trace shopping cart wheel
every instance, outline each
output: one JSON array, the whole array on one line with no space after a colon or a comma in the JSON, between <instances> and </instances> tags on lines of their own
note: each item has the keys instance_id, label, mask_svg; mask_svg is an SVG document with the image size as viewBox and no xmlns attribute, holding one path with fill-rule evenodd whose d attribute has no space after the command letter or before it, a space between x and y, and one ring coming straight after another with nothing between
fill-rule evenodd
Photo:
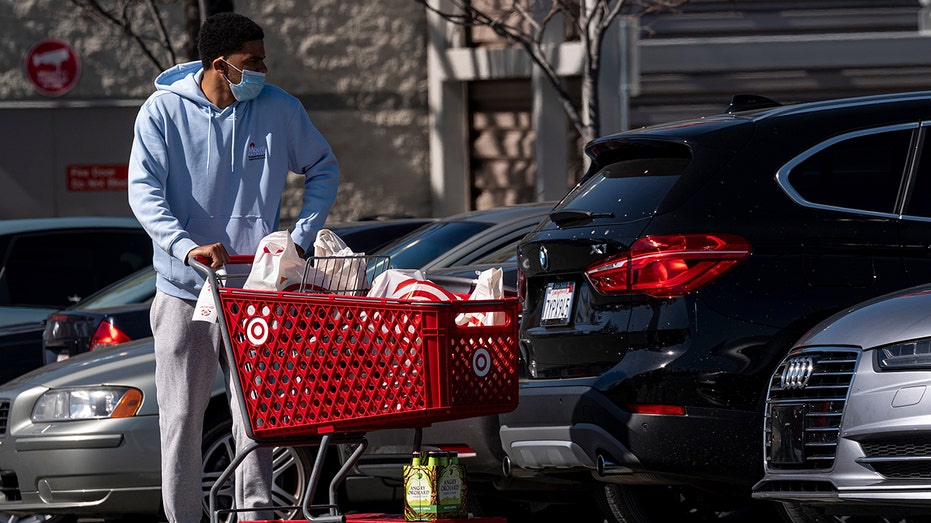
<instances>
[{"instance_id":1,"label":"shopping cart wheel","mask_svg":"<svg viewBox=\"0 0 931 523\"><path fill-rule=\"evenodd\" d=\"M312 449L297 447L275 447L273 451L274 470L272 496L276 506L299 507L310 477L315 454ZM203 441L203 454L202 477L204 514L209 522L209 498L211 486L231 462L235 454L235 448L231 433L232 423L228 416L214 414L205 420L205 431ZM219 510L231 508L233 496L232 479L221 489L217 501ZM296 519L302 512L298 509L276 511L276 519L285 520ZM230 513L223 513L220 521L225 523L231 520Z\"/></svg>"}]
</instances>

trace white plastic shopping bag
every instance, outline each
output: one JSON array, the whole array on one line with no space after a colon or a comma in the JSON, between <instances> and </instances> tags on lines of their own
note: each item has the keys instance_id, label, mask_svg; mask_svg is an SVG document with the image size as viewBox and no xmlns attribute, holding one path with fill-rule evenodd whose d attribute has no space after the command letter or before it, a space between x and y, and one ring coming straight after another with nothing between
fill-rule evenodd
<instances>
[{"instance_id":1,"label":"white plastic shopping bag","mask_svg":"<svg viewBox=\"0 0 931 523\"><path fill-rule=\"evenodd\" d=\"M392 297L400 283L404 282L411 279L418 280L423 280L425 279L421 271L417 270L397 269L389 269L384 272L375 278L370 289L366 295L370 297L385 298Z\"/></svg>"},{"instance_id":2,"label":"white plastic shopping bag","mask_svg":"<svg viewBox=\"0 0 931 523\"><path fill-rule=\"evenodd\" d=\"M198 297L195 307L195 311L192 318L193 321L202 321L211 323L215 323L218 318L218 314L209 278L204 284ZM216 271L217 278L220 279L226 276L225 270L221 268Z\"/></svg>"},{"instance_id":3,"label":"white plastic shopping bag","mask_svg":"<svg viewBox=\"0 0 931 523\"><path fill-rule=\"evenodd\" d=\"M298 291L301 287L306 262L299 255L288 231L277 231L268 235L261 240L255 254L251 270L243 286L243 289L283 291ZM312 275L308 283L309 287L325 287L326 283L322 278L316 278Z\"/></svg>"},{"instance_id":4,"label":"white plastic shopping bag","mask_svg":"<svg viewBox=\"0 0 931 523\"><path fill-rule=\"evenodd\" d=\"M492 300L504 298L502 277L503 273L502 268L493 268L478 273L475 287L470 295L468 300ZM503 311L488 311L490 312L466 313L459 314L456 319L457 325L483 326L504 325L507 320Z\"/></svg>"},{"instance_id":5,"label":"white plastic shopping bag","mask_svg":"<svg viewBox=\"0 0 931 523\"><path fill-rule=\"evenodd\" d=\"M461 298L425 278L420 270L408 270L390 269L375 278L372 287L368 293L369 297L389 298L412 301L455 301Z\"/></svg>"},{"instance_id":6,"label":"white plastic shopping bag","mask_svg":"<svg viewBox=\"0 0 931 523\"><path fill-rule=\"evenodd\" d=\"M337 234L328 229L322 229L318 231L314 244L314 257L329 256L350 256L355 254Z\"/></svg>"},{"instance_id":7,"label":"white plastic shopping bag","mask_svg":"<svg viewBox=\"0 0 931 523\"><path fill-rule=\"evenodd\" d=\"M318 233L314 243L314 268L326 275L329 290L336 294L353 294L364 291L366 287L366 260L363 254L353 252L340 237L329 229L321 229Z\"/></svg>"}]
</instances>

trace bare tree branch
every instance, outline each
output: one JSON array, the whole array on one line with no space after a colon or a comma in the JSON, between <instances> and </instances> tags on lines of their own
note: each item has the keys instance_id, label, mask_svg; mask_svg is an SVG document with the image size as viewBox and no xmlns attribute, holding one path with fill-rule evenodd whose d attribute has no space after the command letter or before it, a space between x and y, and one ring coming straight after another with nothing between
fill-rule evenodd
<instances>
[{"instance_id":1,"label":"bare tree branch","mask_svg":"<svg viewBox=\"0 0 931 523\"><path fill-rule=\"evenodd\" d=\"M601 65L601 52L605 34L620 16L638 17L651 13L672 10L689 0L551 0L545 11L541 8L538 13L528 6L534 3L541 4L547 0L513 0L496 15L486 4L469 0L447 0L453 10L446 11L433 6L426 0L415 0L450 23L466 27L487 27L509 43L523 49L554 89L570 121L586 141L595 138L600 132L598 101L598 82ZM588 104L584 107L578 106L569 93L566 81L558 75L543 43L543 35L554 20L563 20L577 30L584 55L584 62L581 74L583 98Z\"/></svg>"},{"instance_id":2,"label":"bare tree branch","mask_svg":"<svg viewBox=\"0 0 931 523\"><path fill-rule=\"evenodd\" d=\"M160 37L162 47L166 49L169 55L169 59L171 64L177 63L176 55L170 41L164 22L158 9L152 0L146 0L146 2L150 15L155 22Z\"/></svg>"},{"instance_id":3,"label":"bare tree branch","mask_svg":"<svg viewBox=\"0 0 931 523\"><path fill-rule=\"evenodd\" d=\"M158 6L151 0L116 0L114 8L108 9L98 0L71 0L72 4L79 8L85 15L103 25L116 29L130 38L158 70L163 70L176 63L176 56ZM153 23L133 24L133 10L136 6L145 9ZM167 60L163 62L157 55L167 55ZM156 36L146 35L152 32L153 28Z\"/></svg>"}]
</instances>

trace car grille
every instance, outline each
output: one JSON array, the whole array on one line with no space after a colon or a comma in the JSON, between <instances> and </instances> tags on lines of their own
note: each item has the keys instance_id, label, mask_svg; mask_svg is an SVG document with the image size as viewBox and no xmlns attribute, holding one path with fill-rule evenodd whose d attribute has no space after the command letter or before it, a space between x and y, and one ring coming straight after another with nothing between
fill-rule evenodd
<instances>
[{"instance_id":1,"label":"car grille","mask_svg":"<svg viewBox=\"0 0 931 523\"><path fill-rule=\"evenodd\" d=\"M776 480L774 481L766 481L753 489L758 492L783 493L831 493L837 490L831 482L814 480Z\"/></svg>"},{"instance_id":2,"label":"car grille","mask_svg":"<svg viewBox=\"0 0 931 523\"><path fill-rule=\"evenodd\" d=\"M889 479L924 479L931 478L931 464L928 460L928 456L931 456L931 442L922 438L898 438L892 439L861 441L860 444L866 457L857 460L857 462L871 466L876 472Z\"/></svg>"},{"instance_id":3,"label":"car grille","mask_svg":"<svg viewBox=\"0 0 931 523\"><path fill-rule=\"evenodd\" d=\"M21 501L22 497L20 488L18 484L18 478L14 471L6 471L0 470L0 493L5 497L6 501Z\"/></svg>"},{"instance_id":4,"label":"car grille","mask_svg":"<svg viewBox=\"0 0 931 523\"><path fill-rule=\"evenodd\" d=\"M0 400L0 437L6 436L7 432L10 411L10 407L11 403L9 400Z\"/></svg>"},{"instance_id":5,"label":"car grille","mask_svg":"<svg viewBox=\"0 0 931 523\"><path fill-rule=\"evenodd\" d=\"M765 418L765 448L767 465L772 469L793 470L829 469L834 464L842 416L860 352L852 349L828 349L820 348L792 352L774 372L770 385Z\"/></svg>"}]
</instances>

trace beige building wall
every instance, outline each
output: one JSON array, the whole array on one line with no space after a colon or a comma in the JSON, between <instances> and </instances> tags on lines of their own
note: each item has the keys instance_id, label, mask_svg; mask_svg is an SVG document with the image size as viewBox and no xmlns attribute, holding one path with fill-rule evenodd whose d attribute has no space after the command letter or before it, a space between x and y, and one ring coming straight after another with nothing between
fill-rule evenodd
<instances>
[{"instance_id":1,"label":"beige building wall","mask_svg":"<svg viewBox=\"0 0 931 523\"><path fill-rule=\"evenodd\" d=\"M802 2L797 0L691 0L677 10L640 18L639 44L631 47L616 27L606 36L602 49L603 68L599 83L599 106L603 135L648 125L724 112L733 94L760 94L784 103L922 89L931 87L931 9L924 0ZM542 81L524 50L510 45L486 31L468 34L437 16L429 16L429 101L431 109L431 184L446 198L434 200L434 213L445 214L468 208L518 202L532 196L541 201L561 198L583 170L578 135L569 128L552 90ZM578 79L584 55L578 41L547 40L558 74L567 79ZM637 62L638 75L625 82L622 73L625 64ZM427 0L438 9L450 9L449 0Z\"/></svg>"},{"instance_id":2,"label":"beige building wall","mask_svg":"<svg viewBox=\"0 0 931 523\"><path fill-rule=\"evenodd\" d=\"M428 159L428 117L426 103L426 32L424 8L411 0L386 0L360 3L331 0L235 0L236 10L264 26L270 81L302 99L314 123L330 141L341 163L342 184L331 218L346 221L367 215L386 214L430 215L431 205ZM160 71L131 40L117 29L85 16L73 3L62 0L0 0L0 20L5 34L0 43L0 136L7 152L0 156L0 218L89 214L122 215L129 213L124 194L116 191L73 192L64 185L66 165L126 163L132 138L132 123L139 105L153 91L153 80ZM30 46L45 38L60 39L75 48L83 68L75 88L61 96L49 97L37 92L24 73L23 59ZM182 2L158 2L178 60L185 62ZM287 191L283 221L294 217L302 189L297 183ZM165 63L171 62L166 52L150 41L150 50ZM157 27L142 11L133 14L149 29ZM106 6L118 3L100 0ZM151 30L146 37L158 38Z\"/></svg>"},{"instance_id":3,"label":"beige building wall","mask_svg":"<svg viewBox=\"0 0 931 523\"><path fill-rule=\"evenodd\" d=\"M332 218L346 220L374 214L447 215L472 208L561 197L582 171L579 140L569 128L562 111L521 50L482 41L472 48L462 29L426 13L418 1L344 2L333 0L235 0L236 10L253 18L265 28L271 80L299 97L340 158L343 180ZM924 88L931 84L929 18L918 0L890 0L873 4L854 0L833 0L830 4L768 1L693 0L675 13L646 17L637 54L640 64L639 93L626 104L617 87L622 54L609 44L605 52L610 64L601 80L603 132L719 112L735 92L768 95L785 102ZM74 192L62 183L69 164L120 164L128 157L133 117L159 71L123 33L82 15L78 7L66 0L0 0L0 22L6 30L0 44L0 137L6 147L0 158L0 218L86 214L128 214L124 195L117 192ZM34 43L50 36L72 44L84 66L78 85L64 96L49 98L36 92L23 74L23 56ZM180 2L158 2L179 60L186 43ZM579 75L581 56L577 41L558 43L559 73L569 79ZM287 191L283 221L293 218L302 189L296 184ZM448 6L447 0L429 0L431 5Z\"/></svg>"}]
</instances>

